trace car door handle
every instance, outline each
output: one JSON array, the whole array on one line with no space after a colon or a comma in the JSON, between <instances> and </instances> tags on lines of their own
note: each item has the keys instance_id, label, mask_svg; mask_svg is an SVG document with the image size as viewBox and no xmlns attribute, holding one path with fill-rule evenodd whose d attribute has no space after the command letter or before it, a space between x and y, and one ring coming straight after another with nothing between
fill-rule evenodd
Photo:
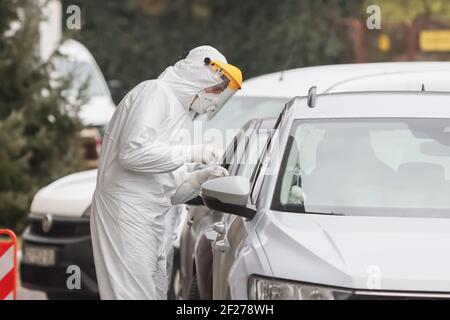
<instances>
[{"instance_id":1,"label":"car door handle","mask_svg":"<svg viewBox=\"0 0 450 320\"><path fill-rule=\"evenodd\" d=\"M228 242L229 241L224 240L220 240L215 243L215 250L216 250L223 253L227 252L229 250L230 246Z\"/></svg>"},{"instance_id":2,"label":"car door handle","mask_svg":"<svg viewBox=\"0 0 450 320\"><path fill-rule=\"evenodd\" d=\"M222 235L225 231L226 227L225 223L221 221L222 222L217 222L213 224L213 230L219 234Z\"/></svg>"}]
</instances>

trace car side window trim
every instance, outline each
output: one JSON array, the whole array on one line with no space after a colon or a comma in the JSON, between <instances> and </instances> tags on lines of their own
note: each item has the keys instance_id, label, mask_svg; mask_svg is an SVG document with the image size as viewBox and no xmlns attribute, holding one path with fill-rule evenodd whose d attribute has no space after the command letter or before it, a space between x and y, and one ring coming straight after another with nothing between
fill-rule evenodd
<instances>
[{"instance_id":1,"label":"car side window trim","mask_svg":"<svg viewBox=\"0 0 450 320\"><path fill-rule=\"evenodd\" d=\"M251 181L253 181L251 188L250 195L251 203L255 205L259 194L259 188L257 188L258 184L260 186L262 183L261 179L264 177L267 166L267 158L269 153L271 149L273 138L275 134L278 127L275 127L269 135L268 139L263 152L261 156L258 160L257 166L252 176ZM279 124L278 120L276 124Z\"/></svg>"},{"instance_id":2,"label":"car side window trim","mask_svg":"<svg viewBox=\"0 0 450 320\"><path fill-rule=\"evenodd\" d=\"M280 114L273 128L269 135L267 142L264 148L264 151L258 161L257 166L252 177L253 182L251 186L250 197L250 201L255 206L258 199L260 187L261 187L264 180L265 170L262 172L263 165L267 165L266 161L269 161L265 158L267 158L272 146L273 139L280 127L285 117L285 114L289 111L290 107L294 104L295 98L287 103Z\"/></svg>"}]
</instances>

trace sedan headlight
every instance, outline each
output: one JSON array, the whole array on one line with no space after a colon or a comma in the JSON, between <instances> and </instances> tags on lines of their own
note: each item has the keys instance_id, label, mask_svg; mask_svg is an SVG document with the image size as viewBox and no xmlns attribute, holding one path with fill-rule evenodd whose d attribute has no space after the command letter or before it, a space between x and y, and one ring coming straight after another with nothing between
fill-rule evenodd
<instances>
[{"instance_id":1,"label":"sedan headlight","mask_svg":"<svg viewBox=\"0 0 450 320\"><path fill-rule=\"evenodd\" d=\"M292 282L283 280L271 279L255 276L250 276L249 281L249 299L256 300L344 300L349 299L352 295L352 291L315 285L309 284L304 284L296 282Z\"/></svg>"}]
</instances>

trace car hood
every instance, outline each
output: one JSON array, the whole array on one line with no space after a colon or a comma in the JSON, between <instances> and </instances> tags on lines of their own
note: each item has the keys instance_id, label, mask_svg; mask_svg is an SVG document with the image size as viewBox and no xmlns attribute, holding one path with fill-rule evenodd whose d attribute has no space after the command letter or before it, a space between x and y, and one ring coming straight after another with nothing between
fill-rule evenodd
<instances>
[{"instance_id":1,"label":"car hood","mask_svg":"<svg viewBox=\"0 0 450 320\"><path fill-rule=\"evenodd\" d=\"M272 270L274 277L279 278L363 290L378 290L444 292L450 292L450 219L331 216L288 213L270 212L259 223L257 232Z\"/></svg>"},{"instance_id":2,"label":"car hood","mask_svg":"<svg viewBox=\"0 0 450 320\"><path fill-rule=\"evenodd\" d=\"M116 108L113 102L109 96L94 96L89 99L87 103L82 106L79 113L79 116L84 126L105 126L110 120L115 111Z\"/></svg>"},{"instance_id":3,"label":"car hood","mask_svg":"<svg viewBox=\"0 0 450 320\"><path fill-rule=\"evenodd\" d=\"M31 209L31 213L45 214L49 213L54 214L57 216L72 217L81 217L87 208L90 206L96 183L97 169L88 171L72 174L59 179L38 191L32 202Z\"/></svg>"}]
</instances>

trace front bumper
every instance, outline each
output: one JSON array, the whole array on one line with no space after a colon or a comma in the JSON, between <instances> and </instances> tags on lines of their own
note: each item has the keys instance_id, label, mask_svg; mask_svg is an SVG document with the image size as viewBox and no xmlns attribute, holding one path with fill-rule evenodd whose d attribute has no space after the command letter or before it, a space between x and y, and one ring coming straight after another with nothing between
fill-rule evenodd
<instances>
[{"instance_id":1,"label":"front bumper","mask_svg":"<svg viewBox=\"0 0 450 320\"><path fill-rule=\"evenodd\" d=\"M88 298L96 298L99 296L96 278L90 233L89 218L65 218L53 216L53 220L52 227L47 232L43 231L42 225L43 215L29 214L29 224L22 236L22 252L26 252L27 246L51 248L55 249L55 264L51 266L41 266L27 263L22 261L20 267L20 273L22 286L30 289L44 291L48 293L52 293L82 296ZM72 273L67 272L69 266L79 266L81 273L80 275L81 289L68 290L67 281Z\"/></svg>"}]
</instances>

